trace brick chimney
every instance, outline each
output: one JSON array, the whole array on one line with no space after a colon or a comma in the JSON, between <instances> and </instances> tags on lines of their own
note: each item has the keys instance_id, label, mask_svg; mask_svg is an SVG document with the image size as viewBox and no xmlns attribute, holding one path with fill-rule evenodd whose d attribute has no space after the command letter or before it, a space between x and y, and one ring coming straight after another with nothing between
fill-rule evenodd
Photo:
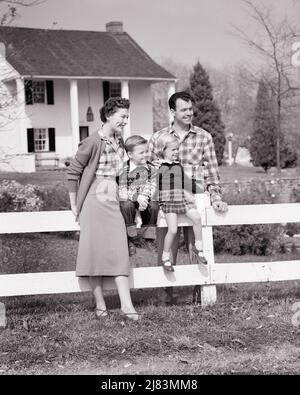
<instances>
[{"instance_id":1,"label":"brick chimney","mask_svg":"<svg viewBox=\"0 0 300 395\"><path fill-rule=\"evenodd\" d=\"M106 31L110 33L123 33L123 23L121 22L115 21L111 21L113 22L106 23Z\"/></svg>"},{"instance_id":2,"label":"brick chimney","mask_svg":"<svg viewBox=\"0 0 300 395\"><path fill-rule=\"evenodd\" d=\"M2 56L5 60L6 56L6 48L4 43L0 42L0 56Z\"/></svg>"}]
</instances>

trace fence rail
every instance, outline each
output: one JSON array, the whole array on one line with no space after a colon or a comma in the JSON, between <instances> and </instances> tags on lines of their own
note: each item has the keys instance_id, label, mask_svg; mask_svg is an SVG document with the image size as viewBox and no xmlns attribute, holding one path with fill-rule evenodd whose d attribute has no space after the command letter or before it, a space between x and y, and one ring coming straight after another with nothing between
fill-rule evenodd
<instances>
[{"instance_id":1,"label":"fence rail","mask_svg":"<svg viewBox=\"0 0 300 395\"><path fill-rule=\"evenodd\" d=\"M204 306L215 302L217 297L216 290L216 284L277 281L300 280L300 260L273 262L227 263L215 263L214 259L212 226L248 224L279 223L293 223L300 222L300 203L286 204L256 205L230 206L227 214L217 214L209 205L208 196L198 196L198 206L202 218L204 251L208 261L208 265L176 265L174 273L165 273L162 268L157 266L149 267L133 268L130 277L131 288L148 288L176 286L201 285L201 301ZM74 270L64 272L56 272L9 274L0 275L0 296L14 296L82 292L90 290L88 279L76 278ZM55 211L51 212L0 213L0 234L10 234L40 232L79 231L79 226L75 221L71 211ZM184 216L179 216L179 226L190 226L192 222ZM115 289L114 282L110 279L106 279L104 283L104 289ZM164 219L159 217L158 226L166 226Z\"/></svg>"}]
</instances>

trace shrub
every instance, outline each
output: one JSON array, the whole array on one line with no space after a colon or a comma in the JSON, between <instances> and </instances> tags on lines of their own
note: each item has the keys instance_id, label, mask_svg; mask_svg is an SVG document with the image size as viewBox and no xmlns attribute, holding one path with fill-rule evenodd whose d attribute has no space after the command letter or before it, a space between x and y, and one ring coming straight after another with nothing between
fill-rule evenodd
<instances>
[{"instance_id":1,"label":"shrub","mask_svg":"<svg viewBox=\"0 0 300 395\"><path fill-rule=\"evenodd\" d=\"M37 192L38 196L42 199L43 203L42 208L43 211L49 211L68 210L70 209L69 198L68 192L66 188L63 183L58 183L51 187L38 187Z\"/></svg>"},{"instance_id":2,"label":"shrub","mask_svg":"<svg viewBox=\"0 0 300 395\"><path fill-rule=\"evenodd\" d=\"M277 252L283 242L284 228L282 225L266 224L260 225L248 225L213 227L214 241L214 247L215 253L229 253L233 255L243 255L247 254L262 255L264 256L273 254Z\"/></svg>"},{"instance_id":3,"label":"shrub","mask_svg":"<svg viewBox=\"0 0 300 395\"><path fill-rule=\"evenodd\" d=\"M229 253L235 255L253 254L256 255L270 255L276 253L283 243L284 227L279 224L256 224L254 225L222 226L213 228L214 242L214 247L215 253ZM269 183L253 181L253 182L235 184L234 186L231 184L223 187L224 193L224 199L229 205L269 204L277 202L280 192L280 187L277 182L273 184Z\"/></svg>"},{"instance_id":4,"label":"shrub","mask_svg":"<svg viewBox=\"0 0 300 395\"><path fill-rule=\"evenodd\" d=\"M273 180L274 181L269 182L257 181L252 181L244 183L228 184L223 185L223 198L228 204L233 205L265 204L277 203L279 199L281 190L281 185Z\"/></svg>"},{"instance_id":5,"label":"shrub","mask_svg":"<svg viewBox=\"0 0 300 395\"><path fill-rule=\"evenodd\" d=\"M43 202L41 198L37 192L37 188L31 184L23 185L19 183L14 180L3 180L0 184L0 212L7 212L30 211L38 211L43 207Z\"/></svg>"},{"instance_id":6,"label":"shrub","mask_svg":"<svg viewBox=\"0 0 300 395\"><path fill-rule=\"evenodd\" d=\"M292 237L293 236L296 234L300 234L300 223L290 223L286 225L286 234ZM290 202L296 203L300 203L300 183L298 183L298 185L293 188L290 195Z\"/></svg>"}]
</instances>

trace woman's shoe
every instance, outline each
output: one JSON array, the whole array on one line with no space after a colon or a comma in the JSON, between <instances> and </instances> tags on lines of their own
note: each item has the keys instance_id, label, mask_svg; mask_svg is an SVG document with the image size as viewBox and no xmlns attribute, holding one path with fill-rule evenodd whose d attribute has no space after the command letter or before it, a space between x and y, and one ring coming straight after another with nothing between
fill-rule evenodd
<instances>
[{"instance_id":1,"label":"woman's shoe","mask_svg":"<svg viewBox=\"0 0 300 395\"><path fill-rule=\"evenodd\" d=\"M129 313L125 313L122 309L121 311L121 315L125 318L133 321L137 321L141 319L141 315L137 312Z\"/></svg>"},{"instance_id":2,"label":"woman's shoe","mask_svg":"<svg viewBox=\"0 0 300 395\"><path fill-rule=\"evenodd\" d=\"M192 253L194 260L194 262L192 263L199 264L207 265L208 263L206 259L203 254L203 250L198 250L194 245L192 248Z\"/></svg>"},{"instance_id":3,"label":"woman's shoe","mask_svg":"<svg viewBox=\"0 0 300 395\"><path fill-rule=\"evenodd\" d=\"M165 259L163 259L161 260L161 264L163 268L165 271L174 272L174 268L169 258Z\"/></svg>"},{"instance_id":4,"label":"woman's shoe","mask_svg":"<svg viewBox=\"0 0 300 395\"><path fill-rule=\"evenodd\" d=\"M106 317L108 316L108 312L107 309L102 309L96 308L95 311L95 315L97 319L101 318Z\"/></svg>"}]
</instances>

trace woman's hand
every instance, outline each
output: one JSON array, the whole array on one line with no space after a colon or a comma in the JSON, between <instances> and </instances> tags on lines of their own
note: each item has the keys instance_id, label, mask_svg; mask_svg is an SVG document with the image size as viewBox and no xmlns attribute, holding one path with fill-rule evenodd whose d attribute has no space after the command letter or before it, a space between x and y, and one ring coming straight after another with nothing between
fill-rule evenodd
<instances>
[{"instance_id":1,"label":"woman's hand","mask_svg":"<svg viewBox=\"0 0 300 395\"><path fill-rule=\"evenodd\" d=\"M75 192L69 192L69 194L71 210L77 220L77 218L78 214L76 204L77 197L77 193Z\"/></svg>"},{"instance_id":2,"label":"woman's hand","mask_svg":"<svg viewBox=\"0 0 300 395\"><path fill-rule=\"evenodd\" d=\"M71 210L75 217L76 219L78 215L78 214L76 205L71 205Z\"/></svg>"}]
</instances>

